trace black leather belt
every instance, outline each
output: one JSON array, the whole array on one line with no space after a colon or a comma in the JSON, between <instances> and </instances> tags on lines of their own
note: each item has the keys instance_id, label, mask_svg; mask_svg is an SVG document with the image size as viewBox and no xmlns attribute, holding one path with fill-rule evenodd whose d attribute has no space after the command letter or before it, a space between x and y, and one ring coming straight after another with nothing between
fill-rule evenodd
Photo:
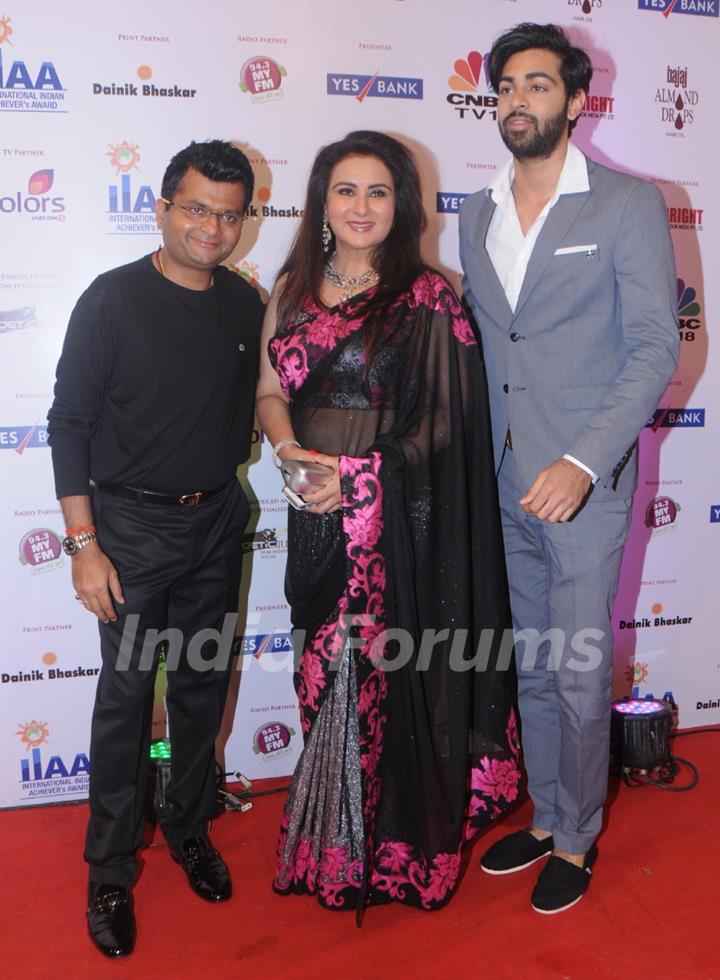
<instances>
[{"instance_id":1,"label":"black leather belt","mask_svg":"<svg viewBox=\"0 0 720 980\"><path fill-rule=\"evenodd\" d=\"M138 504L155 504L195 506L216 496L226 489L231 481L220 486L209 490L191 492L178 495L164 494L123 485L111 485L105 484L99 485L99 489L111 494L133 500Z\"/></svg>"}]
</instances>

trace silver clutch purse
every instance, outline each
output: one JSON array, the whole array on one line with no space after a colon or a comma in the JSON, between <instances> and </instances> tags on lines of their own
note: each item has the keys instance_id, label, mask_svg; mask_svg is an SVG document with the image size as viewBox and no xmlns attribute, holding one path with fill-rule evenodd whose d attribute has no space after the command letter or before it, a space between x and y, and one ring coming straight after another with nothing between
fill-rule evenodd
<instances>
[{"instance_id":1,"label":"silver clutch purse","mask_svg":"<svg viewBox=\"0 0 720 980\"><path fill-rule=\"evenodd\" d=\"M291 459L286 461L282 461L280 469L285 486L295 493L300 494L319 489L327 484L333 474L333 469L327 465L310 461Z\"/></svg>"}]
</instances>

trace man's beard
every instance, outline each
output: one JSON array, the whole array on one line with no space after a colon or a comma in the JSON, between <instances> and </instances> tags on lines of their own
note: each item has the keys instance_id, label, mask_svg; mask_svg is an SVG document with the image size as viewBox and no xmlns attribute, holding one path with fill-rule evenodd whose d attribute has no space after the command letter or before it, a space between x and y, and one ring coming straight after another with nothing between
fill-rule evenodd
<instances>
[{"instance_id":1,"label":"man's beard","mask_svg":"<svg viewBox=\"0 0 720 980\"><path fill-rule=\"evenodd\" d=\"M534 116L524 113L510 113L503 121L499 127L502 139L505 145L516 159L548 158L559 143L568 127L567 106L558 115L547 120L541 132L537 120ZM505 129L506 124L514 118L522 118L528 120L534 128L518 133L514 133Z\"/></svg>"}]
</instances>

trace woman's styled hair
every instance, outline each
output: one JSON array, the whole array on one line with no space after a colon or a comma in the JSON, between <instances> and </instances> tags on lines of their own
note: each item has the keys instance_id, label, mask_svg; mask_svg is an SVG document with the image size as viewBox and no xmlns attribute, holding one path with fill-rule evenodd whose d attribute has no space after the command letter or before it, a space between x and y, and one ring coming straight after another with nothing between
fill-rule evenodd
<instances>
[{"instance_id":1,"label":"woman's styled hair","mask_svg":"<svg viewBox=\"0 0 720 980\"><path fill-rule=\"evenodd\" d=\"M411 152L396 139L377 131L354 131L343 139L322 148L314 160L309 179L303 218L287 258L278 275L286 277L278 306L278 326L284 326L297 316L308 294L322 307L319 294L326 260L322 242L323 219L332 170L340 162L350 156L373 157L381 161L389 170L393 178L395 198L395 211L393 224L387 236L375 249L371 264L380 277L377 288L367 306L373 323L378 323L398 296L408 288L425 267L420 254L420 238L426 222L422 205L419 175ZM334 236L330 244L330 252L334 251Z\"/></svg>"},{"instance_id":2,"label":"woman's styled hair","mask_svg":"<svg viewBox=\"0 0 720 980\"><path fill-rule=\"evenodd\" d=\"M524 22L510 29L497 38L492 47L488 59L488 76L493 89L498 93L503 71L509 59L517 53L531 49L549 50L561 58L560 75L565 87L567 101L580 90L588 93L593 72L592 64L587 54L583 49L573 46L561 28L552 24L541 25L536 23ZM578 119L569 122L569 130L571 133Z\"/></svg>"}]
</instances>

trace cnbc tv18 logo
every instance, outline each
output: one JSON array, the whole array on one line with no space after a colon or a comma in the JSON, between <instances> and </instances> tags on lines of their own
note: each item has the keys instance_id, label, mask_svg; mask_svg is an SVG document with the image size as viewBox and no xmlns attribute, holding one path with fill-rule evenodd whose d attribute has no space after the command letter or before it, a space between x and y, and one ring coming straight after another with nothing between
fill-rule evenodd
<instances>
[{"instance_id":1,"label":"cnbc tv18 logo","mask_svg":"<svg viewBox=\"0 0 720 980\"><path fill-rule=\"evenodd\" d=\"M47 723L34 721L19 725L17 733L28 755L20 759L20 788L24 799L54 798L72 795L87 795L90 769L88 756L84 753L76 753L72 759L64 758L58 754L49 755L42 748L49 740L49 731Z\"/></svg>"},{"instance_id":2,"label":"cnbc tv18 logo","mask_svg":"<svg viewBox=\"0 0 720 980\"><path fill-rule=\"evenodd\" d=\"M39 64L24 61L20 57L11 61L8 52L10 47L14 47L14 42L9 39L14 33L11 18L3 15L0 19L0 111L17 112L38 112L42 113L65 112L65 91L54 65L51 61L43 61Z\"/></svg>"},{"instance_id":3,"label":"cnbc tv18 logo","mask_svg":"<svg viewBox=\"0 0 720 980\"><path fill-rule=\"evenodd\" d=\"M693 287L687 286L684 280L678 278L677 283L678 315L678 323L680 339L686 342L695 342L697 331L703 326L700 318L701 310L696 291Z\"/></svg>"},{"instance_id":4,"label":"cnbc tv18 logo","mask_svg":"<svg viewBox=\"0 0 720 980\"><path fill-rule=\"evenodd\" d=\"M14 214L24 216L28 216L35 221L65 221L65 201L62 196L54 195L50 196L49 191L53 188L55 180L55 174L53 169L43 169L32 173L28 179L26 192L19 189L13 191L0 197L0 213L4 215Z\"/></svg>"},{"instance_id":5,"label":"cnbc tv18 logo","mask_svg":"<svg viewBox=\"0 0 720 980\"><path fill-rule=\"evenodd\" d=\"M684 130L695 122L699 95L698 91L690 88L687 67L667 65L664 83L656 90L655 101L659 106L662 121L666 124L668 135L677 136L684 136Z\"/></svg>"},{"instance_id":6,"label":"cnbc tv18 logo","mask_svg":"<svg viewBox=\"0 0 720 980\"><path fill-rule=\"evenodd\" d=\"M149 185L140 183L134 173L142 173L139 165L141 158L139 146L126 140L113 144L109 144L105 155L114 171L116 180L108 185L107 214L109 229L108 233L115 235L142 234L159 234L155 214L156 197Z\"/></svg>"},{"instance_id":7,"label":"cnbc tv18 logo","mask_svg":"<svg viewBox=\"0 0 720 980\"><path fill-rule=\"evenodd\" d=\"M638 0L638 9L653 12L660 13L666 18L675 13L718 18L720 14L720 0Z\"/></svg>"},{"instance_id":8,"label":"cnbc tv18 logo","mask_svg":"<svg viewBox=\"0 0 720 980\"><path fill-rule=\"evenodd\" d=\"M479 51L470 51L465 59L457 59L454 64L454 72L448 80L448 86L452 91L446 96L446 100L452 107L460 119L483 120L497 121L497 96L490 91L490 83L487 74L487 53L484 57ZM480 91L481 78L484 73L485 91ZM483 63L486 69L483 74Z\"/></svg>"}]
</instances>

